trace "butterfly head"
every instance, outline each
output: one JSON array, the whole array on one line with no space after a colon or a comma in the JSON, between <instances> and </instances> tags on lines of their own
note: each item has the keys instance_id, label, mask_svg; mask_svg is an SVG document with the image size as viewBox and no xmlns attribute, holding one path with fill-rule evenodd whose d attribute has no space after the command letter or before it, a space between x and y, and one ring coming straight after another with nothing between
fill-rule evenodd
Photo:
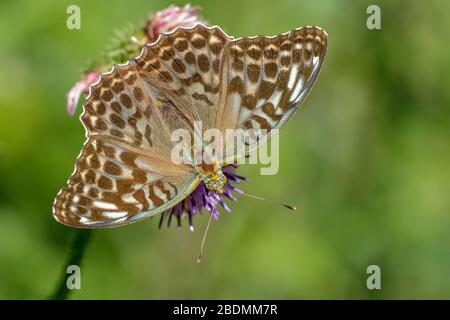
<instances>
[{"instance_id":1,"label":"butterfly head","mask_svg":"<svg viewBox=\"0 0 450 320\"><path fill-rule=\"evenodd\" d=\"M221 194L225 191L225 186L227 179L220 167L216 164L212 165L202 165L199 169L200 174L202 179L205 184L206 188L209 190L215 191Z\"/></svg>"}]
</instances>

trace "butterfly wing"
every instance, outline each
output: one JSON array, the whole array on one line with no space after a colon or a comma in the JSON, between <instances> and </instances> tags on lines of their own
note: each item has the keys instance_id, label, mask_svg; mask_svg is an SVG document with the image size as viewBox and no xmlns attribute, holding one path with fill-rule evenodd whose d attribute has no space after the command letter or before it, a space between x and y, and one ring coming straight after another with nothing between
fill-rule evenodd
<instances>
[{"instance_id":1,"label":"butterfly wing","mask_svg":"<svg viewBox=\"0 0 450 320\"><path fill-rule=\"evenodd\" d=\"M239 145L225 144L226 149L219 154L218 162L222 164L232 162L238 157L250 151L270 136L271 129L280 129L295 112L307 96L320 70L327 48L327 35L320 27L305 27L272 37L250 37L235 39L227 35L219 27L209 27L199 24L191 28L179 28L169 34L163 34L155 44L150 45L141 57L137 59L137 63L145 73L146 77L159 75L159 79L172 86L176 96L183 97L186 114L190 114L194 120L201 121L203 131L212 128L220 129L224 137L226 129L267 129L251 137L245 146Z\"/></svg>"},{"instance_id":2,"label":"butterfly wing","mask_svg":"<svg viewBox=\"0 0 450 320\"><path fill-rule=\"evenodd\" d=\"M54 204L54 216L61 223L72 226L89 228L110 227L126 224L163 212L183 199L198 185L198 181L193 173L187 172L182 167L166 165L169 160L156 155L148 156L140 154L122 142L99 136L89 139L83 148L82 152L77 160L75 171L68 181L68 186L59 191Z\"/></svg>"},{"instance_id":3,"label":"butterfly wing","mask_svg":"<svg viewBox=\"0 0 450 320\"><path fill-rule=\"evenodd\" d=\"M257 134L251 137L245 146L225 150L223 162L228 164L258 146L260 142L269 138L271 129L280 129L298 109L310 91L319 72L326 53L327 45L327 35L324 30L318 27L305 27L272 37L253 37L234 40L228 44L223 56L223 65L221 69L222 88L223 94L216 118L215 127L224 131L228 129L255 129Z\"/></svg>"},{"instance_id":4,"label":"butterfly wing","mask_svg":"<svg viewBox=\"0 0 450 320\"><path fill-rule=\"evenodd\" d=\"M68 182L67 186L58 193L53 208L54 217L62 223L73 226L91 228L116 226L136 221L163 212L183 199L198 185L199 181L191 165L175 165L170 158L172 149L171 132L177 128L191 129L193 120L185 110L181 109L184 105L180 97L170 96L171 85L166 86L167 90L161 89L153 77L144 77L135 60L124 65L117 66L110 73L102 75L100 81L92 86L84 108L81 120L86 129L87 140L76 162L75 170Z\"/></svg>"},{"instance_id":5,"label":"butterfly wing","mask_svg":"<svg viewBox=\"0 0 450 320\"><path fill-rule=\"evenodd\" d=\"M130 223L163 212L183 199L197 186L199 182L194 173L181 166L170 165L170 159L157 154L142 154L135 148L119 140L101 136L94 136L86 142L76 162L75 170L68 182L68 186L62 189L57 195L53 208L55 218L61 223L72 226L90 228L111 227Z\"/></svg>"},{"instance_id":6,"label":"butterfly wing","mask_svg":"<svg viewBox=\"0 0 450 320\"><path fill-rule=\"evenodd\" d=\"M178 128L183 128L191 131L193 119L190 112L182 108L187 105L181 96L170 94L172 89L171 83L165 83L163 87L158 81L159 78L146 75L139 66L139 60L131 60L128 64L115 66L110 73L102 74L98 83L91 86L89 95L85 104L81 120L86 129L86 136L102 135L109 136L120 140L151 153L155 152L170 155L173 145L171 138L172 131Z\"/></svg>"},{"instance_id":7,"label":"butterfly wing","mask_svg":"<svg viewBox=\"0 0 450 320\"><path fill-rule=\"evenodd\" d=\"M215 121L215 116L219 105L220 85L220 65L222 56L226 46L232 38L228 36L218 27L208 27L198 24L190 28L177 28L173 33L162 34L156 42L147 46L142 55L135 60L142 71L144 78L152 77L172 87L172 90L165 90L171 92L174 97L180 97L177 104L182 104L186 113L193 116L195 120L202 122L203 129L213 128Z\"/></svg>"}]
</instances>

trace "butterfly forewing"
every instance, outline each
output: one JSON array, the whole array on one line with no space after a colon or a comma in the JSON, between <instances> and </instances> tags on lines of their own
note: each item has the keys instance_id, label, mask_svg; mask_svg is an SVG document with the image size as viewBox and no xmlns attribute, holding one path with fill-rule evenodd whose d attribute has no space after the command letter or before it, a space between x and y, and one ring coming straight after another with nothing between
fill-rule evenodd
<instances>
[{"instance_id":1,"label":"butterfly forewing","mask_svg":"<svg viewBox=\"0 0 450 320\"><path fill-rule=\"evenodd\" d=\"M228 128L245 129L263 129L250 141L250 146L246 146L246 150L240 149L232 149L226 150L224 160L227 162L257 146L274 128L281 128L300 106L309 92L320 70L327 48L327 34L319 27L304 27L273 37L262 37L244 38L232 41L228 46L223 60L227 62L222 69L222 76L226 84L222 88L225 92L216 120L216 127L223 130Z\"/></svg>"},{"instance_id":2,"label":"butterfly forewing","mask_svg":"<svg viewBox=\"0 0 450 320\"><path fill-rule=\"evenodd\" d=\"M155 44L148 45L141 56L136 59L136 63L140 68L144 79L155 79L155 87L162 87L168 96L178 100L174 104L186 111L186 115L193 116L195 120L201 121L204 129L213 128L218 105L220 89L220 66L222 55L226 45L231 39L217 27L207 28L201 24L189 29L181 28L170 34L163 34Z\"/></svg>"}]
</instances>

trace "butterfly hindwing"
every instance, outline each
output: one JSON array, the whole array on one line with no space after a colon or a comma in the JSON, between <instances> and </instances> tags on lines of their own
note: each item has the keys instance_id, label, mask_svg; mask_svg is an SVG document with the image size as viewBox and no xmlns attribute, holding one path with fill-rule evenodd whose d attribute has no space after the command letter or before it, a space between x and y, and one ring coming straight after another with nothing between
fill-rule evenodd
<instances>
[{"instance_id":1,"label":"butterfly hindwing","mask_svg":"<svg viewBox=\"0 0 450 320\"><path fill-rule=\"evenodd\" d=\"M132 147L125 143L100 136L96 136L88 140L76 162L75 170L68 182L68 186L64 188L59 192L54 204L54 215L57 220L68 225L80 227L109 227L128 223L163 212L183 199L198 182L192 172L188 172L181 166L171 165L170 159L153 154L149 156L140 154Z\"/></svg>"},{"instance_id":2,"label":"butterfly hindwing","mask_svg":"<svg viewBox=\"0 0 450 320\"><path fill-rule=\"evenodd\" d=\"M235 129L263 129L251 142L248 150L228 150L224 158L228 161L253 148L269 134L271 129L280 129L297 110L309 92L320 70L327 48L327 34L319 27L303 27L284 34L272 37L255 37L238 39L230 42L225 53L227 63L223 67L221 75L227 85L223 87L225 99L219 109L215 126L223 131L230 128Z\"/></svg>"}]
</instances>

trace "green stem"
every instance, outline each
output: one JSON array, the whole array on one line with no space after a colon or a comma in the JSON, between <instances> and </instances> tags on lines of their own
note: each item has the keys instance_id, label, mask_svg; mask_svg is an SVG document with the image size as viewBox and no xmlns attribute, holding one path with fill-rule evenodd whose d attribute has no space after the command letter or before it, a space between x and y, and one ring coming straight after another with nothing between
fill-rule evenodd
<instances>
[{"instance_id":1,"label":"green stem","mask_svg":"<svg viewBox=\"0 0 450 320\"><path fill-rule=\"evenodd\" d=\"M68 274L66 272L68 266L72 265L76 265L80 267L88 244L91 237L92 230L88 229L78 229L69 252L69 256L67 262L64 266L63 271L56 289L50 297L50 299L61 300L67 299L69 295L72 290L69 290L66 283Z\"/></svg>"}]
</instances>

